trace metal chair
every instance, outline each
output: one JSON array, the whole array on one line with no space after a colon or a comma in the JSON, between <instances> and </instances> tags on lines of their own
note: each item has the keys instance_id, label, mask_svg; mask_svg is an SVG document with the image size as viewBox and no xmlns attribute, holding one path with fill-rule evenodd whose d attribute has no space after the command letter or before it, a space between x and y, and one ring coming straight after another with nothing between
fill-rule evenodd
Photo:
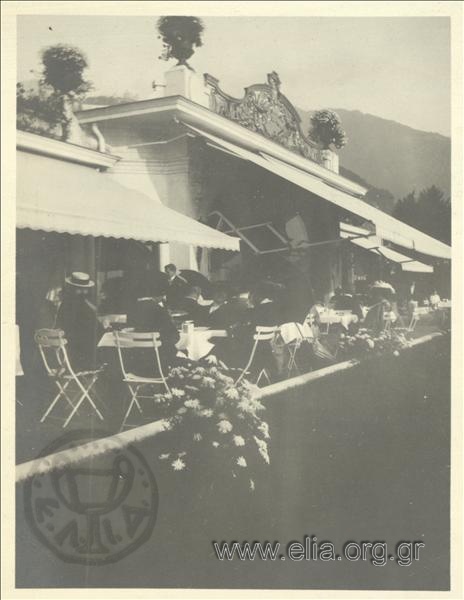
<instances>
[{"instance_id":1,"label":"metal chair","mask_svg":"<svg viewBox=\"0 0 464 600\"><path fill-rule=\"evenodd\" d=\"M64 429L67 425L86 399L102 421L103 416L97 407L90 393L104 367L93 370L75 372L70 363L67 351L67 340L63 330L55 329L40 329L35 332L34 339L38 346L43 363L49 377L53 379L60 392L55 397L40 420L42 424L60 399L63 397L71 407L71 411L63 425Z\"/></svg>"},{"instance_id":2,"label":"metal chair","mask_svg":"<svg viewBox=\"0 0 464 600\"><path fill-rule=\"evenodd\" d=\"M315 337L314 333L312 330L315 323L315 318L313 314L308 314L302 324L297 322L294 323L296 330L296 334L295 338L287 343L286 345L289 352L289 360L287 367L288 376L289 376L294 368L297 373L301 373L296 360L296 356L299 349L306 343L312 350ZM311 334L307 332L309 327Z\"/></svg>"},{"instance_id":3,"label":"metal chair","mask_svg":"<svg viewBox=\"0 0 464 600\"><path fill-rule=\"evenodd\" d=\"M170 390L163 372L159 353L159 349L162 345L159 333L155 332L130 332L112 331L115 339L120 364L123 377L123 381L127 384L131 397L128 408L125 414L120 430L124 429L128 418L135 405L141 415L143 412L139 400L142 399L154 399L154 393L147 395L143 395L139 392L144 389L159 385L163 386L169 394ZM153 362L154 372L160 375L157 377L145 377L129 372L126 367L126 362L123 355L125 350L132 350L137 348L149 350L153 350Z\"/></svg>"},{"instance_id":4,"label":"metal chair","mask_svg":"<svg viewBox=\"0 0 464 600\"><path fill-rule=\"evenodd\" d=\"M259 344L265 342L271 346L279 331L279 326L257 326L253 338L254 342L252 348L249 359L246 365L242 370L241 374L235 382L235 387L241 381L250 368L253 363ZM266 368L262 368L259 372L256 384L258 385L262 377L265 377L270 384L271 380L267 372Z\"/></svg>"}]
</instances>

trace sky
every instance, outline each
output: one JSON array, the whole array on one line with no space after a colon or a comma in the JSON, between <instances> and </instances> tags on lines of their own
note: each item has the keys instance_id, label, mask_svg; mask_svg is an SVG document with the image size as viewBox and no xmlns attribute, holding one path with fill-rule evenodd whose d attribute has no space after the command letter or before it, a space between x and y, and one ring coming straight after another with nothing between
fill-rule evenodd
<instances>
[{"instance_id":1,"label":"sky","mask_svg":"<svg viewBox=\"0 0 464 600\"><path fill-rule=\"evenodd\" d=\"M209 73L219 79L222 90L234 96L243 97L243 87L266 81L266 73L276 70L282 82L281 90L293 104L302 109L337 108L356 110L393 120L417 129L450 135L450 34L448 17L206 17L202 48L198 48L189 62L198 73ZM86 54L90 67L86 76L94 83L93 95L122 95L126 92L140 99L153 97L152 80L163 84L163 73L176 62L159 60L163 45L157 35L156 17L95 16L19 16L17 28L18 64L18 81L30 80L40 74L40 50L50 45L64 43L79 47Z\"/></svg>"}]
</instances>

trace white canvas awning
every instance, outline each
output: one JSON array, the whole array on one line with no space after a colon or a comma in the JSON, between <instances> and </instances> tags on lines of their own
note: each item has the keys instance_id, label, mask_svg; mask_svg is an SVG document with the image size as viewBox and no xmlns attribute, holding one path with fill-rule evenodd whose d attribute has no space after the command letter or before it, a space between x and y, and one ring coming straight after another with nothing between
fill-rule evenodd
<instances>
[{"instance_id":1,"label":"white canvas awning","mask_svg":"<svg viewBox=\"0 0 464 600\"><path fill-rule=\"evenodd\" d=\"M433 266L422 263L387 247L383 246L380 238L366 229L343 223L340 223L340 238L347 239L357 246L372 252L400 265L403 271L429 273L433 272Z\"/></svg>"},{"instance_id":2,"label":"white canvas awning","mask_svg":"<svg viewBox=\"0 0 464 600\"><path fill-rule=\"evenodd\" d=\"M255 164L334 204L343 209L357 215L365 220L373 223L378 237L392 242L403 247L415 250L421 253L444 259L451 259L451 247L383 212L360 199L330 185L324 181L307 172L268 155L253 152L221 139L184 123L192 132L205 138L212 146Z\"/></svg>"},{"instance_id":3,"label":"white canvas awning","mask_svg":"<svg viewBox=\"0 0 464 600\"><path fill-rule=\"evenodd\" d=\"M177 242L197 246L239 251L239 239L225 234L165 206L155 194L151 197L122 185L113 179L111 175L92 168L27 152L17 151L17 227L64 233L131 239L147 242Z\"/></svg>"}]
</instances>

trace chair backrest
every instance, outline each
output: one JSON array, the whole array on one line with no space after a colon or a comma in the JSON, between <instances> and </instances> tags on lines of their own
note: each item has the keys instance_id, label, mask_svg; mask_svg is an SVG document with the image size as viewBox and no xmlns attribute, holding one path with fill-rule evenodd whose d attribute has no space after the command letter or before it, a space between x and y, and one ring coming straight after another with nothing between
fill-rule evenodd
<instances>
[{"instance_id":1,"label":"chair backrest","mask_svg":"<svg viewBox=\"0 0 464 600\"><path fill-rule=\"evenodd\" d=\"M253 338L255 342L266 341L272 341L278 332L280 327L276 326L257 326Z\"/></svg>"},{"instance_id":2,"label":"chair backrest","mask_svg":"<svg viewBox=\"0 0 464 600\"><path fill-rule=\"evenodd\" d=\"M128 378L128 373L122 350L137 349L153 349L155 356L154 366L157 368L164 382L164 376L161 365L159 353L159 349L162 345L160 338L160 334L157 332L144 332L124 331L124 332L115 330L113 333L116 343L121 368L124 378Z\"/></svg>"},{"instance_id":3,"label":"chair backrest","mask_svg":"<svg viewBox=\"0 0 464 600\"><path fill-rule=\"evenodd\" d=\"M67 341L63 330L57 329L45 329L40 329L35 332L34 339L38 347L44 365L48 374L52 376L56 374L57 369L61 369L68 366L69 363L66 350Z\"/></svg>"},{"instance_id":4,"label":"chair backrest","mask_svg":"<svg viewBox=\"0 0 464 600\"><path fill-rule=\"evenodd\" d=\"M253 336L254 342L248 361L235 383L236 386L250 368L253 362L258 346L261 342L265 342L272 343L277 336L279 332L279 326L256 326L255 333Z\"/></svg>"}]
</instances>

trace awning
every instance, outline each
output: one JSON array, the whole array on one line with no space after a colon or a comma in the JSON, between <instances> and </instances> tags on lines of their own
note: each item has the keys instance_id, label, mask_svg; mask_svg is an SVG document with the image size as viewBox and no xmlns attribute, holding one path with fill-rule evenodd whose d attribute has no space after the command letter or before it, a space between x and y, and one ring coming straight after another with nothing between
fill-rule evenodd
<instances>
[{"instance_id":1,"label":"awning","mask_svg":"<svg viewBox=\"0 0 464 600\"><path fill-rule=\"evenodd\" d=\"M18 150L17 155L17 227L64 233L131 239L146 242L178 242L197 246L239 251L239 240L198 222L163 205L157 196L151 197L120 184L109 174L84 166Z\"/></svg>"},{"instance_id":2,"label":"awning","mask_svg":"<svg viewBox=\"0 0 464 600\"><path fill-rule=\"evenodd\" d=\"M380 238L366 229L343 223L340 223L340 238L349 240L357 246L372 252L400 265L403 271L429 273L433 272L433 266L428 265L418 261L382 245L382 242Z\"/></svg>"},{"instance_id":3,"label":"awning","mask_svg":"<svg viewBox=\"0 0 464 600\"><path fill-rule=\"evenodd\" d=\"M237 157L254 163L267 170L324 199L374 224L377 236L401 246L429 255L446 259L451 259L451 247L377 209L362 200L334 187L303 170L289 165L269 155L255 153L200 130L184 123L184 125L197 134L205 138L212 146L229 153Z\"/></svg>"}]
</instances>

